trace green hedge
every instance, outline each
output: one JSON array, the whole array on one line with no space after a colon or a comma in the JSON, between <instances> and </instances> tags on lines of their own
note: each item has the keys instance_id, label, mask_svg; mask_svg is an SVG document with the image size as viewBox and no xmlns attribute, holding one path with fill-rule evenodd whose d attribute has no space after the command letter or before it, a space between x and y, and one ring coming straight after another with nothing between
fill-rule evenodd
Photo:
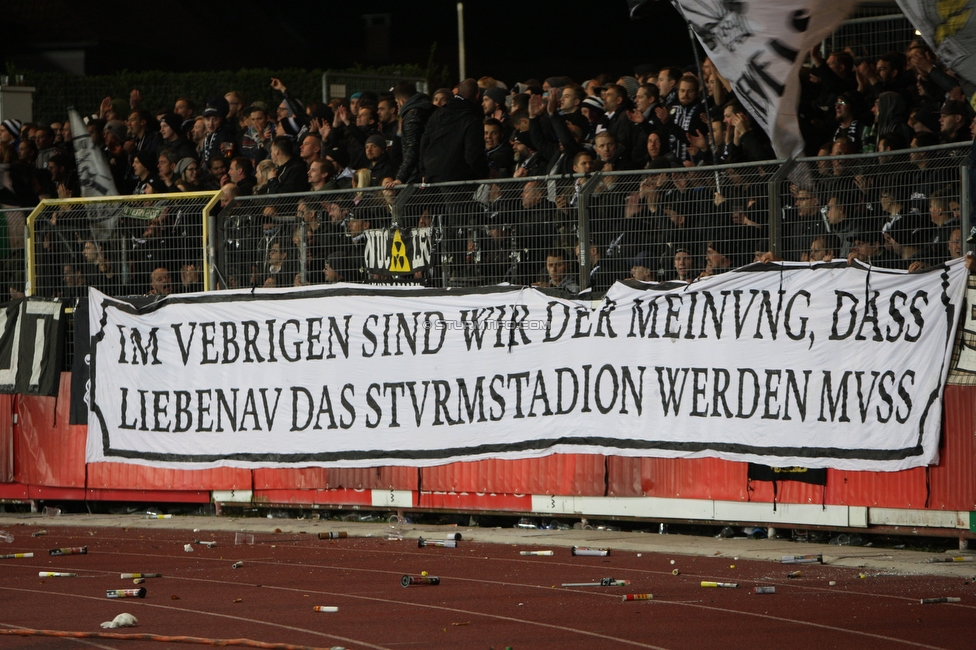
<instances>
[{"instance_id":1,"label":"green hedge","mask_svg":"<svg viewBox=\"0 0 976 650\"><path fill-rule=\"evenodd\" d=\"M220 96L234 90L242 92L247 103L262 100L272 106L280 101L280 96L270 88L270 79L275 76L283 81L291 95L305 102L322 99L322 70L286 69L279 70L261 69L245 69L240 71L175 73L158 71L138 72L124 72L114 75L80 77L66 73L17 71L25 76L24 84L35 87L33 115L36 122L48 122L64 119L68 106L74 106L83 115L97 112L100 103L107 96L128 101L130 89L139 88L143 98L143 106L152 112L164 107L171 109L177 97L186 96L195 101L200 114L207 97ZM430 78L432 82L441 80L436 78L443 75L442 70L426 70L415 64L374 68L358 68L331 72L341 73Z\"/></svg>"}]
</instances>

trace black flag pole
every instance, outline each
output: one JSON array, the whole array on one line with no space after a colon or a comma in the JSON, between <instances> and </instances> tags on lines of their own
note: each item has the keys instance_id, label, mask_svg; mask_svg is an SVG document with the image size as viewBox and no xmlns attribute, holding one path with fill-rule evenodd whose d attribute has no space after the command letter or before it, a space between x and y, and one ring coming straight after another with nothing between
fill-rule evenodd
<instances>
[{"instance_id":1,"label":"black flag pole","mask_svg":"<svg viewBox=\"0 0 976 650\"><path fill-rule=\"evenodd\" d=\"M704 111L704 117L708 128L707 135L713 156L718 154L718 144L714 132L707 99L707 94L701 61L698 51L698 41L691 23L680 4L677 0L672 0L671 3L682 18L687 24L690 43L698 74L700 89L700 98ZM647 0L627 0L631 20L647 17L651 13L646 9L651 3ZM719 173L715 173L716 190L720 192L720 182Z\"/></svg>"},{"instance_id":2,"label":"black flag pole","mask_svg":"<svg viewBox=\"0 0 976 650\"><path fill-rule=\"evenodd\" d=\"M707 99L707 91L701 62L698 51L698 42L691 22L687 17L683 9L677 0L672 0L672 4L676 9L687 24L689 37L693 54L698 72L700 87L700 97L703 107L708 128L708 135L713 156L718 154L718 144L714 132ZM719 176L716 172L716 190L720 190L719 185Z\"/></svg>"}]
</instances>

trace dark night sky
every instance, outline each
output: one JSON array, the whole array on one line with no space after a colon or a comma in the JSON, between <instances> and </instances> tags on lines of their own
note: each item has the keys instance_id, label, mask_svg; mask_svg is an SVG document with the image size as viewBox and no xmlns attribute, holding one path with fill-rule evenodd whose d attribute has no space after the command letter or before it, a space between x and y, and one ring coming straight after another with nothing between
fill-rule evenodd
<instances>
[{"instance_id":1,"label":"dark night sky","mask_svg":"<svg viewBox=\"0 0 976 650\"><path fill-rule=\"evenodd\" d=\"M215 3L181 0L137 5L129 0L6 0L5 37L0 43L0 55L18 62L39 43L87 42L86 74L97 74L158 69L179 71L293 67L344 69L357 63L370 64L411 63L426 67L434 41L438 44L434 60L457 74L456 2L448 0L272 3L249 0ZM509 84L528 78L564 74L581 81L603 71L615 76L631 73L634 64L643 63L687 65L693 63L686 26L668 1L651 2L648 17L630 21L626 0L563 1L547 0L465 2L467 76L493 75ZM389 58L367 60L362 14L391 14Z\"/></svg>"}]
</instances>

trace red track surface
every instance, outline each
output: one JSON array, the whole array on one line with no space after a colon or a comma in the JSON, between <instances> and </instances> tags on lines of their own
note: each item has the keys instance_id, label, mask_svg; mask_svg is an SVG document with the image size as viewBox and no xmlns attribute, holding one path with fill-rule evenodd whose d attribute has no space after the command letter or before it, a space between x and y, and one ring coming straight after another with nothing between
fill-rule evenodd
<instances>
[{"instance_id":1,"label":"red track surface","mask_svg":"<svg viewBox=\"0 0 976 650\"><path fill-rule=\"evenodd\" d=\"M30 537L37 528L17 526L15 543L1 545L0 554L34 551L34 558L0 560L0 630L12 628L237 639L320 647L371 648L669 648L903 648L973 648L976 644L976 589L971 580L928 576L895 576L822 565L783 565L775 563L614 551L609 557L573 557L566 548L554 548L554 556L519 556L519 551L533 548L460 541L457 548L418 548L416 542L361 538L321 540L311 535L255 534L255 545L234 545L234 533L197 533L167 529L52 528L44 537ZM82 640L0 635L0 648L32 649L91 648L192 648L182 643L98 638ZM132 581L119 578L122 572L162 572L163 578L146 579L147 598L107 599L105 589L134 588ZM400 587L400 576L425 572L441 578L440 586ZM99 624L125 611L138 617L138 627L103 631ZM561 582L593 582L605 577L632 581L628 587L560 587ZM51 548L85 545L89 554L49 557ZM921 597L961 597L959 604L920 605ZM739 583L737 589L701 588L702 580ZM77 572L77 578L38 578L38 571ZM653 593L653 601L622 602L625 593ZM195 539L217 541L213 549L195 543L191 554L182 547ZM756 595L756 585L775 586L776 594ZM313 612L315 605L338 606L338 613ZM803 576L789 580L787 573L799 570Z\"/></svg>"}]
</instances>

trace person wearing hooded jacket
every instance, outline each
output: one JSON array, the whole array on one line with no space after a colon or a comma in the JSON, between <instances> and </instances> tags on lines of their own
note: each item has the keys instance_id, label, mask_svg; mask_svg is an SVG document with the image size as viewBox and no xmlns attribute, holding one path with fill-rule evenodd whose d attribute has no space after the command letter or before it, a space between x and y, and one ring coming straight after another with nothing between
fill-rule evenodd
<instances>
[{"instance_id":1,"label":"person wearing hooded jacket","mask_svg":"<svg viewBox=\"0 0 976 650\"><path fill-rule=\"evenodd\" d=\"M877 98L876 126L874 130L877 138L873 144L878 151L877 145L881 138L894 133L900 134L909 143L916 133L908 124L908 107L902 95L897 92L887 91L881 93Z\"/></svg>"}]
</instances>

